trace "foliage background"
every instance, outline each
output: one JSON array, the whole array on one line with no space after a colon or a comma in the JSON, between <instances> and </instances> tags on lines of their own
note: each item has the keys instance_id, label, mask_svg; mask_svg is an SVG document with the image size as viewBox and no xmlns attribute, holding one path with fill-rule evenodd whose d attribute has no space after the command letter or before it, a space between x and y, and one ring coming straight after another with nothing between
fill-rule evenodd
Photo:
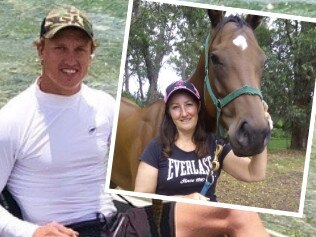
<instances>
[{"instance_id":1,"label":"foliage background","mask_svg":"<svg viewBox=\"0 0 316 237\"><path fill-rule=\"evenodd\" d=\"M316 1L314 0L256 0L233 0L235 1L229 0L183 0L186 2L204 3L209 4L221 6L232 7L247 9L262 11L278 13L293 15L311 17L316 17Z\"/></svg>"}]
</instances>

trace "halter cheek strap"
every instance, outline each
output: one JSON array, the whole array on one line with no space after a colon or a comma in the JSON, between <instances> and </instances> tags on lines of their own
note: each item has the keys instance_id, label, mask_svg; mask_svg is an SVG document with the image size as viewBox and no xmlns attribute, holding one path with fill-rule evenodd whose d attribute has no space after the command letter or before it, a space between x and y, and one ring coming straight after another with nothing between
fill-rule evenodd
<instances>
[{"instance_id":1,"label":"halter cheek strap","mask_svg":"<svg viewBox=\"0 0 316 237\"><path fill-rule=\"evenodd\" d=\"M204 88L206 87L208 93L217 109L217 123L216 121L217 127L217 131L222 137L224 134L224 130L222 126L219 121L222 109L224 107L238 97L245 94L250 95L255 95L259 96L262 101L263 98L261 92L258 88L252 87L246 85L235 90L227 95L223 98L220 99L216 97L212 89L208 75L208 65L209 67L208 56L209 42L210 34L209 34L206 39L205 46L205 71ZM204 92L205 94L205 89Z\"/></svg>"}]
</instances>

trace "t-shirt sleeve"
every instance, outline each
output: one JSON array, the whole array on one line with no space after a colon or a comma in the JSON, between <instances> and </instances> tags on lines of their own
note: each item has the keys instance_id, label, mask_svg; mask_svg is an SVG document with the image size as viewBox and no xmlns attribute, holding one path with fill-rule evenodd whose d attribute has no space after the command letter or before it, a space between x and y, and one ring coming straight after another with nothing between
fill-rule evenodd
<instances>
[{"instance_id":1,"label":"t-shirt sleeve","mask_svg":"<svg viewBox=\"0 0 316 237\"><path fill-rule=\"evenodd\" d=\"M107 132L108 137L106 138L108 142L109 146L111 143L111 136L112 132L113 124L115 109L115 99L110 95L102 91L103 95L103 99L99 101L103 101L105 106L105 113L103 114L106 114L108 121L108 127L107 125L108 134Z\"/></svg>"},{"instance_id":2,"label":"t-shirt sleeve","mask_svg":"<svg viewBox=\"0 0 316 237\"><path fill-rule=\"evenodd\" d=\"M0 191L1 193L6 185L15 163L17 154L19 151L17 141L21 140L18 131L20 131L19 126L19 120L14 120L14 117L12 117L12 111L15 107L10 106L12 102L11 101L0 110ZM7 211L4 207L0 206L0 236L3 237L15 236L16 237L31 237L35 231L38 227L37 225L21 220L17 218ZM20 118L19 116L16 117Z\"/></svg>"},{"instance_id":3,"label":"t-shirt sleeve","mask_svg":"<svg viewBox=\"0 0 316 237\"><path fill-rule=\"evenodd\" d=\"M150 143L149 143L140 157L140 160L158 169L159 167L159 159L161 155L162 149L161 145L160 144L157 139L152 139Z\"/></svg>"}]
</instances>

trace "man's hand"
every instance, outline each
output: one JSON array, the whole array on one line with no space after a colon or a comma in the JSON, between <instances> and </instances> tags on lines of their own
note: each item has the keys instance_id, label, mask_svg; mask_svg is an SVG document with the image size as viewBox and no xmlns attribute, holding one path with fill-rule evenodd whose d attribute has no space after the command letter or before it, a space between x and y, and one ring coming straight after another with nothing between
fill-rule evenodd
<instances>
[{"instance_id":1,"label":"man's hand","mask_svg":"<svg viewBox=\"0 0 316 237\"><path fill-rule=\"evenodd\" d=\"M34 232L33 237L78 237L79 235L79 233L56 222L52 222L44 226L41 226Z\"/></svg>"}]
</instances>

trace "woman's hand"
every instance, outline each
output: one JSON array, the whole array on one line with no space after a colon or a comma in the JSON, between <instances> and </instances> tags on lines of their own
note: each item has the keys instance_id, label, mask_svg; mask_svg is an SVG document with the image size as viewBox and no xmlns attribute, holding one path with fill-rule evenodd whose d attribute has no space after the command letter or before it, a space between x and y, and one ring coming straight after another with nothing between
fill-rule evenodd
<instances>
[{"instance_id":1,"label":"woman's hand","mask_svg":"<svg viewBox=\"0 0 316 237\"><path fill-rule=\"evenodd\" d=\"M46 225L42 226L41 226L34 232L33 237L78 237L79 235L79 233L58 223L56 222L52 222Z\"/></svg>"},{"instance_id":2,"label":"woman's hand","mask_svg":"<svg viewBox=\"0 0 316 237\"><path fill-rule=\"evenodd\" d=\"M263 102L263 106L265 113L265 117L267 118L270 128L271 131L273 128L273 121L270 114L268 112L268 105L263 99L262 104Z\"/></svg>"}]
</instances>

